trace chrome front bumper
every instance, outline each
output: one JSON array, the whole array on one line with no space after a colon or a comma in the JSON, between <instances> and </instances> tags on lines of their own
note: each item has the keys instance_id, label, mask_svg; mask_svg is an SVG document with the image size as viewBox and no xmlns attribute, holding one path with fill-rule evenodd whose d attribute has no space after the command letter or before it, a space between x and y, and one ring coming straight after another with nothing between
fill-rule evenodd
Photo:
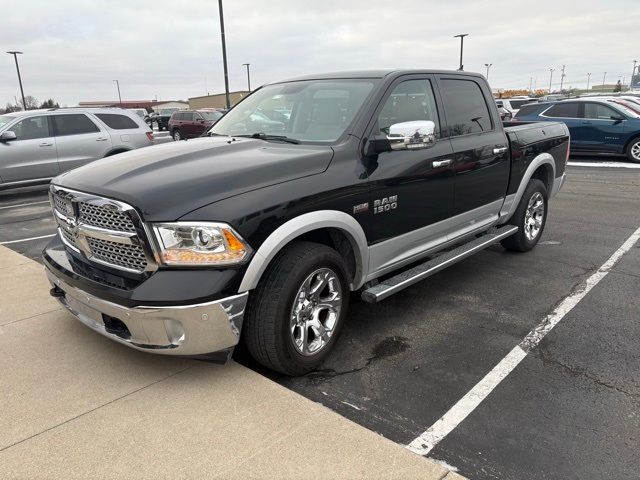
<instances>
[{"instance_id":1,"label":"chrome front bumper","mask_svg":"<svg viewBox=\"0 0 640 480\"><path fill-rule=\"evenodd\" d=\"M235 347L239 340L248 292L207 303L182 306L141 306L129 308L103 300L68 284L45 268L48 279L57 293L56 297L76 318L90 328L111 339L135 349L159 354L192 356L208 354Z\"/></svg>"}]
</instances>

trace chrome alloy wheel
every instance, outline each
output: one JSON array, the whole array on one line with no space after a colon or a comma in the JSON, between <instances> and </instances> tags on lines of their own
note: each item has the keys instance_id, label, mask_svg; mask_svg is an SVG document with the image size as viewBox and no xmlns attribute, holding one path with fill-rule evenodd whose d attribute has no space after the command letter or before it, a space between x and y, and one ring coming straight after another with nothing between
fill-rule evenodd
<instances>
[{"instance_id":1,"label":"chrome alloy wheel","mask_svg":"<svg viewBox=\"0 0 640 480\"><path fill-rule=\"evenodd\" d=\"M631 154L633 158L637 161L640 161L640 141L637 141L632 145L631 150Z\"/></svg>"},{"instance_id":2,"label":"chrome alloy wheel","mask_svg":"<svg viewBox=\"0 0 640 480\"><path fill-rule=\"evenodd\" d=\"M539 192L535 192L529 200L525 214L524 228L526 237L529 241L534 240L539 235L544 218L545 210L545 203L543 195Z\"/></svg>"},{"instance_id":3,"label":"chrome alloy wheel","mask_svg":"<svg viewBox=\"0 0 640 480\"><path fill-rule=\"evenodd\" d=\"M308 356L315 355L326 346L334 332L339 318L342 304L342 293L341 283L336 273L328 268L321 268L310 274L301 285L295 297L290 318L290 330L291 338L296 349L301 355Z\"/></svg>"},{"instance_id":4,"label":"chrome alloy wheel","mask_svg":"<svg viewBox=\"0 0 640 480\"><path fill-rule=\"evenodd\" d=\"M177 130L176 130L173 135L174 141L180 141L181 139L181 135L179 131Z\"/></svg>"}]
</instances>

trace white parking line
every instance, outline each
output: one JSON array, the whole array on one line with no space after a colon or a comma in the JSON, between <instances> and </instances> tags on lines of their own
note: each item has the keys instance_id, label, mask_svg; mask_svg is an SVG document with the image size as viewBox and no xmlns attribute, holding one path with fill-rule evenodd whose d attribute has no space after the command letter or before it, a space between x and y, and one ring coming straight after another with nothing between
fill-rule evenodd
<instances>
[{"instance_id":1,"label":"white parking line","mask_svg":"<svg viewBox=\"0 0 640 480\"><path fill-rule=\"evenodd\" d=\"M587 167L602 168L619 168L636 169L640 169L640 163L636 164L632 163L618 162L605 162L607 161L599 162L573 162L571 161L566 164L569 166Z\"/></svg>"},{"instance_id":2,"label":"white parking line","mask_svg":"<svg viewBox=\"0 0 640 480\"><path fill-rule=\"evenodd\" d=\"M12 205L4 206L0 207L0 210L4 209L15 208L33 205L49 203L48 199L45 201L31 202L29 203Z\"/></svg>"},{"instance_id":3,"label":"white parking line","mask_svg":"<svg viewBox=\"0 0 640 480\"><path fill-rule=\"evenodd\" d=\"M54 234L48 234L50 235L46 235L40 236L27 238L8 241L0 242L0 245L4 245L16 243L29 241L52 237L56 235Z\"/></svg>"},{"instance_id":4,"label":"white parking line","mask_svg":"<svg viewBox=\"0 0 640 480\"><path fill-rule=\"evenodd\" d=\"M479 382L447 412L428 429L409 444L407 448L417 454L426 455L480 405L483 400L506 378L538 343L607 275L624 254L630 250L640 239L640 228L638 228L604 264L572 293L561 302L552 313L548 315Z\"/></svg>"}]
</instances>

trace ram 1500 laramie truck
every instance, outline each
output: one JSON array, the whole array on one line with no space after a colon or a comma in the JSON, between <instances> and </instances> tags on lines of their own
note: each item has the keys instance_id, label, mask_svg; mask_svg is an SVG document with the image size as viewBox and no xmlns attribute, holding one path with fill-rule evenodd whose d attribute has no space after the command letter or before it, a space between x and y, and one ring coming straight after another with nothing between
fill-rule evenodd
<instances>
[{"instance_id":1,"label":"ram 1500 laramie truck","mask_svg":"<svg viewBox=\"0 0 640 480\"><path fill-rule=\"evenodd\" d=\"M507 249L522 252L534 247L543 233L549 200L563 185L569 141L567 128L561 123L540 123L504 128L486 80L480 75L457 71L409 70L348 72L309 76L262 86L237 105L209 130L205 137L138 150L99 161L56 177L50 187L50 198L59 233L42 252L53 295L84 324L115 341L139 350L161 354L227 358L241 340L254 358L267 367L291 375L303 374L318 366L334 346L345 321L351 292L358 292L366 302L377 302L498 241Z\"/></svg>"}]
</instances>

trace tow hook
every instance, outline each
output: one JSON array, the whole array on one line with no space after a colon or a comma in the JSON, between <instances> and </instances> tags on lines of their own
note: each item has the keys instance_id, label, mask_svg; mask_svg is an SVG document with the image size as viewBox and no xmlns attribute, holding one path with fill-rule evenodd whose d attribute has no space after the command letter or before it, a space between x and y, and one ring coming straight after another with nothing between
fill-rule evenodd
<instances>
[{"instance_id":1,"label":"tow hook","mask_svg":"<svg viewBox=\"0 0 640 480\"><path fill-rule=\"evenodd\" d=\"M54 287L50 289L50 295L55 298L60 298L65 296L65 292L57 286L54 286Z\"/></svg>"}]
</instances>

